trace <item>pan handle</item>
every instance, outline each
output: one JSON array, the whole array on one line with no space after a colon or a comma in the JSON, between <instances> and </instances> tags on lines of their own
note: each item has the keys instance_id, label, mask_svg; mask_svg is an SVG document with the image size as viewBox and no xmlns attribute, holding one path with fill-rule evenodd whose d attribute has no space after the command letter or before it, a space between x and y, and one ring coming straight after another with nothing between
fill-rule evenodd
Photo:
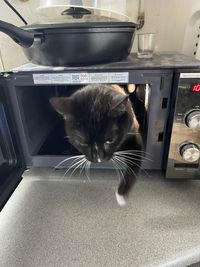
<instances>
[{"instance_id":1,"label":"pan handle","mask_svg":"<svg viewBox=\"0 0 200 267\"><path fill-rule=\"evenodd\" d=\"M11 24L0 20L0 31L3 32L13 39L15 42L24 47L27 48L31 47L33 45L34 39L36 36L39 37L44 34L37 33L33 31L24 30Z\"/></svg>"}]
</instances>

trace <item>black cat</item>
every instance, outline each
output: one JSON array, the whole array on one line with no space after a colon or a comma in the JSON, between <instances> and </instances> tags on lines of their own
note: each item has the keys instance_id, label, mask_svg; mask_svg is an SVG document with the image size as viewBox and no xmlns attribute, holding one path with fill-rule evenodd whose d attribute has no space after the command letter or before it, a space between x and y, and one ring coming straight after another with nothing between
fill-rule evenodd
<instances>
[{"instance_id":1,"label":"black cat","mask_svg":"<svg viewBox=\"0 0 200 267\"><path fill-rule=\"evenodd\" d=\"M138 157L135 158L128 154L120 154L116 153L125 141L129 131L136 133L131 136L131 145L130 149L134 149L136 153L143 150L143 144L142 137L139 130L140 127L133 108L128 96L125 92L123 88L117 85L109 85L96 84L92 85L88 85L77 91L69 97L55 97L50 99L50 102L56 111L63 115L65 122L65 129L69 138L70 143L80 151L86 158L90 162L103 162L114 158L118 167L127 167L119 186L116 196L119 205L125 205L124 195L128 193L136 178L138 170L140 167L140 161L138 161Z\"/></svg>"}]
</instances>

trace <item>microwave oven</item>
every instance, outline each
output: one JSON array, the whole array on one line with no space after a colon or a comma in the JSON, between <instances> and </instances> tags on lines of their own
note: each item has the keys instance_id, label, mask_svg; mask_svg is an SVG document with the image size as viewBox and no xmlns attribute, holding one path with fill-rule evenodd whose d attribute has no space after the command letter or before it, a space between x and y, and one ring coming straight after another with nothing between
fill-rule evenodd
<instances>
[{"instance_id":1,"label":"microwave oven","mask_svg":"<svg viewBox=\"0 0 200 267\"><path fill-rule=\"evenodd\" d=\"M9 72L2 73L0 77L0 158L1 206L5 203L27 171L36 170L40 172L47 170L48 175L63 175L72 162L69 158L59 169L54 169L59 163L72 156L78 155L78 151L69 143L64 132L63 121L51 107L49 99L54 96L67 96L89 84L116 84L126 87L130 84L136 86L138 94L129 94L131 102L141 109L141 119L143 126L143 132L146 142L146 152L152 160L142 162L142 172L148 172L155 170L159 171L167 178L177 178L196 179L200 178L200 165L199 161L200 151L200 65L198 61L182 54L159 54L148 60L139 59L131 55L124 61L120 62L94 66L68 67L60 68L36 66L31 64L24 65ZM110 169L114 168L110 162L105 162L100 164L94 164L90 167L95 170ZM131 141L131 133L129 135Z\"/></svg>"}]
</instances>

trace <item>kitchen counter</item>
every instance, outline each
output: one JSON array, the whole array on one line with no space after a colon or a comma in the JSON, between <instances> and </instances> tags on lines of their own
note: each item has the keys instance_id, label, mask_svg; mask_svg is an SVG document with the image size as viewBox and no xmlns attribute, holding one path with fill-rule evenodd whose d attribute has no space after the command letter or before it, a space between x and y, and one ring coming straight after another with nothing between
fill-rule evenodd
<instances>
[{"instance_id":1,"label":"kitchen counter","mask_svg":"<svg viewBox=\"0 0 200 267\"><path fill-rule=\"evenodd\" d=\"M55 177L55 173L42 170L36 170L26 174L0 214L0 267L14 267L75 266L96 267L100 266L117 267L173 266L186 266L200 261L200 181L184 181L166 180L157 172L142 176L138 180L127 201L127 205L123 208L118 206L115 199L114 191L117 184L116 176L113 171L96 171L91 174L92 184L82 178L73 177L69 180L61 175Z\"/></svg>"}]
</instances>

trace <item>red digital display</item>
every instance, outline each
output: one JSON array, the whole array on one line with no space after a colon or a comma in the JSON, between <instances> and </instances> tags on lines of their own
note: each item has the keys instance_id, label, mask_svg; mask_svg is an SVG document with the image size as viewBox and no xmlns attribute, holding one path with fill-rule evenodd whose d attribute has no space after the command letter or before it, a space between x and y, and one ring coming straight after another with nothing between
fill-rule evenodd
<instances>
[{"instance_id":1,"label":"red digital display","mask_svg":"<svg viewBox=\"0 0 200 267\"><path fill-rule=\"evenodd\" d=\"M193 84L192 87L192 92L199 92L200 94L200 84Z\"/></svg>"}]
</instances>

